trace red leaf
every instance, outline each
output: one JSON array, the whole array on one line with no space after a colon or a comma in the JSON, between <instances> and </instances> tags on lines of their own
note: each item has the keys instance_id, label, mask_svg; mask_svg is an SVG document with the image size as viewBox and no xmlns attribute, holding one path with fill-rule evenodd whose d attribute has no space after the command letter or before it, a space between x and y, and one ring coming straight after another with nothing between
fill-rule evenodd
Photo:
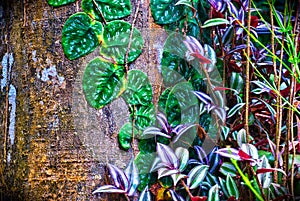
<instances>
[{"instance_id":1,"label":"red leaf","mask_svg":"<svg viewBox=\"0 0 300 201\"><path fill-rule=\"evenodd\" d=\"M258 25L258 17L256 16L251 16L251 18L250 23L252 27L256 28Z\"/></svg>"},{"instance_id":2,"label":"red leaf","mask_svg":"<svg viewBox=\"0 0 300 201\"><path fill-rule=\"evenodd\" d=\"M227 201L236 201L235 196L232 196L228 198Z\"/></svg>"},{"instance_id":3,"label":"red leaf","mask_svg":"<svg viewBox=\"0 0 300 201\"><path fill-rule=\"evenodd\" d=\"M257 174L270 172L276 171L274 169L264 168L260 168L259 169L258 168L256 172Z\"/></svg>"},{"instance_id":4,"label":"red leaf","mask_svg":"<svg viewBox=\"0 0 300 201\"><path fill-rule=\"evenodd\" d=\"M247 160L252 159L250 155L249 155L245 152L243 150L239 150L238 154L241 158L243 160Z\"/></svg>"},{"instance_id":5,"label":"red leaf","mask_svg":"<svg viewBox=\"0 0 300 201\"><path fill-rule=\"evenodd\" d=\"M207 196L193 196L192 198L191 196L191 201L206 201L207 200Z\"/></svg>"},{"instance_id":6,"label":"red leaf","mask_svg":"<svg viewBox=\"0 0 300 201\"><path fill-rule=\"evenodd\" d=\"M196 48L196 51L194 53L190 54L200 60L200 62L205 64L209 64L212 62L210 60L200 54L200 53Z\"/></svg>"}]
</instances>

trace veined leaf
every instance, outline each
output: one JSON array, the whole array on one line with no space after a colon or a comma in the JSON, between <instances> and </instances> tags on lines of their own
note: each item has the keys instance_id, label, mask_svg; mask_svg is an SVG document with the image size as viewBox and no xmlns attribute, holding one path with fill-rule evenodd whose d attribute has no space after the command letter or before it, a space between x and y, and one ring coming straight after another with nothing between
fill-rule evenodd
<instances>
[{"instance_id":1,"label":"veined leaf","mask_svg":"<svg viewBox=\"0 0 300 201\"><path fill-rule=\"evenodd\" d=\"M139 173L137 168L134 162L133 158L132 158L126 169L125 168L124 172L128 179L130 186L127 192L128 196L133 196L139 184Z\"/></svg>"},{"instance_id":2,"label":"veined leaf","mask_svg":"<svg viewBox=\"0 0 300 201\"><path fill-rule=\"evenodd\" d=\"M146 106L140 105L135 106L130 105L131 112L130 116L132 117L130 118L135 120L135 125L138 129L143 130L148 127L154 124L155 120L155 108L153 104L154 103L148 103L150 104Z\"/></svg>"},{"instance_id":3,"label":"veined leaf","mask_svg":"<svg viewBox=\"0 0 300 201\"><path fill-rule=\"evenodd\" d=\"M173 126L180 124L189 124L197 122L199 110L197 98L193 95L193 90L190 84L186 82L182 82L175 85L169 94L168 97L166 104L166 110L168 121L168 122ZM194 139L193 137L192 142Z\"/></svg>"},{"instance_id":4,"label":"veined leaf","mask_svg":"<svg viewBox=\"0 0 300 201\"><path fill-rule=\"evenodd\" d=\"M257 175L258 179L262 186L262 188L268 188L270 186L271 182L271 174L270 172L266 172L266 173L259 174ZM265 157L267 156L262 156L261 158L261 162L259 163L259 167L262 168L271 168L271 167L267 158Z\"/></svg>"},{"instance_id":5,"label":"veined leaf","mask_svg":"<svg viewBox=\"0 0 300 201\"><path fill-rule=\"evenodd\" d=\"M218 178L219 180L219 185L220 183L221 190L224 194L226 198L229 198L230 197L227 190L226 185L226 184L225 180L220 177Z\"/></svg>"},{"instance_id":6,"label":"veined leaf","mask_svg":"<svg viewBox=\"0 0 300 201\"><path fill-rule=\"evenodd\" d=\"M75 0L48 0L48 4L52 6L56 7L68 4L77 1Z\"/></svg>"},{"instance_id":7,"label":"veined leaf","mask_svg":"<svg viewBox=\"0 0 300 201\"><path fill-rule=\"evenodd\" d=\"M178 147L177 149L176 147L175 154L179 160L180 165L179 168L180 171L183 172L187 165L188 164L189 154L188 150L182 147Z\"/></svg>"},{"instance_id":8,"label":"veined leaf","mask_svg":"<svg viewBox=\"0 0 300 201\"><path fill-rule=\"evenodd\" d=\"M192 5L192 4L191 0L179 0L176 4L175 2L175 6L182 5L188 6L189 7L193 9L194 9Z\"/></svg>"},{"instance_id":9,"label":"veined leaf","mask_svg":"<svg viewBox=\"0 0 300 201\"><path fill-rule=\"evenodd\" d=\"M240 148L242 145L242 144L247 143L247 139L246 130L243 128L239 130L237 134L237 138L236 140Z\"/></svg>"},{"instance_id":10,"label":"veined leaf","mask_svg":"<svg viewBox=\"0 0 300 201\"><path fill-rule=\"evenodd\" d=\"M222 132L223 140L226 140L228 135L230 131L230 128L226 126L221 126L221 127Z\"/></svg>"},{"instance_id":11,"label":"veined leaf","mask_svg":"<svg viewBox=\"0 0 300 201\"><path fill-rule=\"evenodd\" d=\"M155 136L160 136L168 138L171 138L171 136L160 131L162 130L156 127L150 126L151 127L147 127L142 133L142 134L137 137L140 139L146 139L151 138Z\"/></svg>"},{"instance_id":12,"label":"veined leaf","mask_svg":"<svg viewBox=\"0 0 300 201\"><path fill-rule=\"evenodd\" d=\"M219 192L219 188L218 184L214 185L209 191L208 196L208 200L206 201L219 201L220 199Z\"/></svg>"},{"instance_id":13,"label":"veined leaf","mask_svg":"<svg viewBox=\"0 0 300 201\"><path fill-rule=\"evenodd\" d=\"M127 150L131 147L132 137L132 132L135 137L137 135L138 131L137 129L132 127L132 123L125 123L121 128L118 135L118 139L121 146L123 148L126 150Z\"/></svg>"},{"instance_id":14,"label":"veined leaf","mask_svg":"<svg viewBox=\"0 0 300 201\"><path fill-rule=\"evenodd\" d=\"M120 189L125 191L126 192L128 191L130 186L129 187L129 182L127 177L124 172L117 167L111 164L108 164L108 168L111 176L113 180L116 187Z\"/></svg>"},{"instance_id":15,"label":"veined leaf","mask_svg":"<svg viewBox=\"0 0 300 201\"><path fill-rule=\"evenodd\" d=\"M111 185L105 185L100 187L94 191L93 190L93 194L100 193L119 193L124 194L127 192L124 190L120 189L115 186Z\"/></svg>"},{"instance_id":16,"label":"veined leaf","mask_svg":"<svg viewBox=\"0 0 300 201\"><path fill-rule=\"evenodd\" d=\"M223 162L223 163L220 168L220 172L224 175L226 176L228 174L232 176L232 177L237 175L236 174L237 171L233 164L229 162Z\"/></svg>"},{"instance_id":17,"label":"veined leaf","mask_svg":"<svg viewBox=\"0 0 300 201\"><path fill-rule=\"evenodd\" d=\"M203 181L208 171L208 168L210 168L206 165L200 165L195 167L189 172L187 180L187 184L189 187L189 189L194 189L198 187Z\"/></svg>"},{"instance_id":18,"label":"veined leaf","mask_svg":"<svg viewBox=\"0 0 300 201\"><path fill-rule=\"evenodd\" d=\"M234 196L236 200L237 199L239 198L239 192L236 184L232 177L231 178L230 174L227 174L226 179L226 186L229 196Z\"/></svg>"},{"instance_id":19,"label":"veined leaf","mask_svg":"<svg viewBox=\"0 0 300 201\"><path fill-rule=\"evenodd\" d=\"M124 64L125 57L128 47L131 29L131 24L127 22L120 20L115 20L110 22L104 27L103 36L103 42L100 51L100 53L106 57L111 58L118 64ZM134 61L141 53L144 45L144 41L140 32L138 29L134 28L132 36L131 46L128 55L128 63Z\"/></svg>"},{"instance_id":20,"label":"veined leaf","mask_svg":"<svg viewBox=\"0 0 300 201\"><path fill-rule=\"evenodd\" d=\"M131 105L141 105L148 106L152 101L152 87L148 78L146 74L143 72L139 70L130 70L128 73L127 80L128 78L128 84L126 89L122 96L127 103Z\"/></svg>"},{"instance_id":21,"label":"veined leaf","mask_svg":"<svg viewBox=\"0 0 300 201\"><path fill-rule=\"evenodd\" d=\"M229 110L227 118L230 118L231 117L242 108L244 107L245 103L239 103L237 104Z\"/></svg>"},{"instance_id":22,"label":"veined leaf","mask_svg":"<svg viewBox=\"0 0 300 201\"><path fill-rule=\"evenodd\" d=\"M150 2L150 6L151 12L155 22L158 24L169 24L174 22L178 20L183 17L184 9L183 5L181 5L175 6L175 5L177 1L175 0L151 0Z\"/></svg>"},{"instance_id":23,"label":"veined leaf","mask_svg":"<svg viewBox=\"0 0 300 201\"><path fill-rule=\"evenodd\" d=\"M230 23L227 19L221 18L212 18L214 19L210 19L206 21L205 21L201 27L204 28L215 26L221 25L224 24L230 24Z\"/></svg>"},{"instance_id":24,"label":"veined leaf","mask_svg":"<svg viewBox=\"0 0 300 201\"><path fill-rule=\"evenodd\" d=\"M83 89L87 101L93 108L99 109L113 101L116 98L124 91L125 85L124 70L122 66L115 65L107 62L102 61L100 58L95 58L88 64L85 70L82 81Z\"/></svg>"},{"instance_id":25,"label":"veined leaf","mask_svg":"<svg viewBox=\"0 0 300 201\"><path fill-rule=\"evenodd\" d=\"M86 55L94 50L100 43L103 39L102 38L103 27L101 23L97 21L93 21L87 14L82 12L77 12L79 13L74 14L68 18L64 25L62 32L62 45L65 55L71 60L73 60Z\"/></svg>"},{"instance_id":26,"label":"veined leaf","mask_svg":"<svg viewBox=\"0 0 300 201\"><path fill-rule=\"evenodd\" d=\"M123 18L129 15L130 15L132 7L131 6L130 0L115 0L111 1L103 0L82 0L82 4L81 5L83 10L90 15L95 19L99 21L103 21L102 16L101 18L100 11L107 22L108 21L109 21Z\"/></svg>"},{"instance_id":27,"label":"veined leaf","mask_svg":"<svg viewBox=\"0 0 300 201\"><path fill-rule=\"evenodd\" d=\"M179 170L177 169L171 169L164 167L159 169L158 170L158 179L162 178L163 177L173 175L179 173Z\"/></svg>"},{"instance_id":28,"label":"veined leaf","mask_svg":"<svg viewBox=\"0 0 300 201\"><path fill-rule=\"evenodd\" d=\"M157 151L158 155L163 163L168 167L174 169L178 169L179 167L179 160L174 152L169 146L159 143L157 143Z\"/></svg>"}]
</instances>

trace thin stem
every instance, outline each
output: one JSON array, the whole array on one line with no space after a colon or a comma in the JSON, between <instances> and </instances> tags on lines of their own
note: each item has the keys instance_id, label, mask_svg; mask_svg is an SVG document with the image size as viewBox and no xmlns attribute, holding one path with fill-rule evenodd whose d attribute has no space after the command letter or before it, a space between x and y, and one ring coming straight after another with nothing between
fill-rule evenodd
<instances>
[{"instance_id":1,"label":"thin stem","mask_svg":"<svg viewBox=\"0 0 300 201\"><path fill-rule=\"evenodd\" d=\"M98 6L95 0L92 0L94 5L99 13L101 18L102 18L104 25L108 24L107 23L105 18L102 12Z\"/></svg>"},{"instance_id":2,"label":"thin stem","mask_svg":"<svg viewBox=\"0 0 300 201\"><path fill-rule=\"evenodd\" d=\"M251 181L249 180L248 175L247 177L239 167L237 163L237 161L232 158L230 158L230 159L232 163L235 167L242 178L244 182L250 189L254 194L258 200L263 201L264 201L264 198L260 195L252 185Z\"/></svg>"},{"instance_id":3,"label":"thin stem","mask_svg":"<svg viewBox=\"0 0 300 201\"><path fill-rule=\"evenodd\" d=\"M246 108L245 113L245 123L244 128L245 126L247 142L251 141L250 140L249 125L249 102L250 96L249 98L250 92L250 60L248 59L246 61L246 78L245 85L246 83L245 100L246 98L245 103ZM247 28L248 32L250 32L251 24L251 1L249 1L248 10L248 19ZM249 59L250 53L250 37L248 33L247 38L247 51L246 53L248 56Z\"/></svg>"},{"instance_id":4,"label":"thin stem","mask_svg":"<svg viewBox=\"0 0 300 201\"><path fill-rule=\"evenodd\" d=\"M254 69L258 76L264 80L266 85L268 85L268 86L277 96L281 96L280 97L284 102L286 104L295 112L300 115L300 111L298 111L298 109L292 104L281 95L279 91L276 91L278 90L274 88L264 76L260 73L258 69L254 67L254 64L250 61L250 63L254 68ZM249 58L247 57L247 59L251 59Z\"/></svg>"},{"instance_id":5,"label":"thin stem","mask_svg":"<svg viewBox=\"0 0 300 201\"><path fill-rule=\"evenodd\" d=\"M190 198L191 200L193 196L190 191L188 187L185 183L183 179L181 179L181 183L188 194Z\"/></svg>"},{"instance_id":6,"label":"thin stem","mask_svg":"<svg viewBox=\"0 0 300 201\"><path fill-rule=\"evenodd\" d=\"M132 41L132 40L134 29L135 24L139 10L140 5L141 1L142 0L138 0L136 8L134 17L131 25L131 29L129 38L129 42L127 48L124 60L125 67L126 73L127 73L129 69L128 64L128 57Z\"/></svg>"}]
</instances>

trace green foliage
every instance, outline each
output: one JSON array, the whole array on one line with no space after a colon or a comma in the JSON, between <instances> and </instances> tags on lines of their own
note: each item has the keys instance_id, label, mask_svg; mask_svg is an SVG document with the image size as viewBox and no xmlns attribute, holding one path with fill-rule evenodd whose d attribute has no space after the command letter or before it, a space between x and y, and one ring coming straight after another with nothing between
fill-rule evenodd
<instances>
[{"instance_id":1,"label":"green foliage","mask_svg":"<svg viewBox=\"0 0 300 201\"><path fill-rule=\"evenodd\" d=\"M85 55L91 52L101 43L102 39L102 35L103 27L101 23L93 20L85 13L81 12L74 14L68 19L64 25L62 32L62 45L65 55L71 60L76 59Z\"/></svg>"},{"instance_id":2,"label":"green foliage","mask_svg":"<svg viewBox=\"0 0 300 201\"><path fill-rule=\"evenodd\" d=\"M162 51L160 68L164 85L161 94L157 94L159 99L157 104L153 102L152 86L146 74L138 70L128 70L128 63L134 62L142 52L144 43L141 33L129 23L119 19L130 15L132 8L129 0L82 0L81 6L84 12L75 13L66 22L62 31L62 46L66 56L71 60L82 57L95 50L99 46L99 56L89 62L85 70L82 83L86 100L93 108L100 109L120 96L126 101L130 113L129 122L121 127L118 137L121 148L129 150L133 142L138 142L138 153L134 159L139 175L131 163L131 172L123 172L114 166L110 166L111 175L117 186L102 186L95 192L123 193L129 200L137 186L142 196L141 200L149 199L154 195L156 199L173 200L194 200L200 199L212 201L241 199L248 191L243 188L249 188L258 200L287 196L291 194L286 187L299 189L299 180L281 187L285 173L300 165L299 154L292 153L293 145L297 146L296 138L278 142L297 129L287 119L295 119L287 110L291 110L299 114L299 99L290 90L300 90L299 79L299 53L297 49L294 28L293 10L289 14L287 4L283 6L277 3L254 1L251 20L247 18L248 1L237 2L210 0L150 0L150 9L155 22L163 26L169 34ZM274 24L271 31L269 24L270 17L261 15L262 10L273 14ZM51 6L63 5L74 1L48 1ZM217 141L211 142L214 146L210 153L204 151L210 138ZM243 171L252 167L256 175L247 174ZM246 80L246 67L250 72L250 84ZM245 111L250 111L250 120L245 122ZM292 181L293 176L290 172L285 181ZM280 172L277 181L272 179L276 172ZM250 33L246 28L248 20L251 22ZM280 98L285 103L276 108ZM119 189L122 180L126 189ZM279 108L284 116L280 119L278 112ZM274 51L270 41L274 36ZM250 46L250 54L246 54L246 48ZM276 122L280 122L284 125L281 129ZM284 134L278 138L273 133ZM230 103L226 107L225 96ZM260 5L262 9L257 9L254 5ZM251 42L245 40L249 34ZM249 127L249 132L246 131L243 127ZM288 163L285 168L283 160ZM193 145L197 147L193 153ZM297 126L300 121L297 116ZM284 14L288 20L284 21ZM268 143L264 141L266 135ZM227 146L231 148L221 148Z\"/></svg>"},{"instance_id":3,"label":"green foliage","mask_svg":"<svg viewBox=\"0 0 300 201\"><path fill-rule=\"evenodd\" d=\"M118 139L121 147L126 150L128 150L131 146L132 141L132 137L136 136L138 132L139 131L135 128L131 126L133 125L130 123L125 123L121 128L118 135Z\"/></svg>"},{"instance_id":4,"label":"green foliage","mask_svg":"<svg viewBox=\"0 0 300 201\"><path fill-rule=\"evenodd\" d=\"M111 1L105 0L82 0L82 5L81 3L82 8L87 14L91 15L94 19L99 21L103 21L103 17L104 17L106 21L110 21L120 19L130 15L132 7L131 6L130 0L115 0Z\"/></svg>"},{"instance_id":5,"label":"green foliage","mask_svg":"<svg viewBox=\"0 0 300 201\"><path fill-rule=\"evenodd\" d=\"M103 61L99 58L95 58L88 64L85 70L82 81L84 94L87 101L92 107L99 109L106 105L112 101L116 98L124 91L125 87L125 82L124 71L123 67L118 65Z\"/></svg>"},{"instance_id":6,"label":"green foliage","mask_svg":"<svg viewBox=\"0 0 300 201\"><path fill-rule=\"evenodd\" d=\"M64 5L75 2L77 0L48 0L48 4L55 7L63 6Z\"/></svg>"},{"instance_id":7,"label":"green foliage","mask_svg":"<svg viewBox=\"0 0 300 201\"><path fill-rule=\"evenodd\" d=\"M114 61L119 64L124 64L125 57L128 47L131 29L131 25L127 22L119 20L114 21L110 22L104 27L103 38L103 42L100 51L101 54L109 58L113 58ZM140 32L135 28L134 29L132 35L132 40L130 49L128 55L128 62L132 62L141 54L144 42Z\"/></svg>"},{"instance_id":8,"label":"green foliage","mask_svg":"<svg viewBox=\"0 0 300 201\"><path fill-rule=\"evenodd\" d=\"M151 0L150 3L151 12L154 19L157 24L167 24L172 23L178 20L183 17L184 10L184 6L183 5L175 6L176 2L176 0L165 0L167 1L159 0Z\"/></svg>"},{"instance_id":9,"label":"green foliage","mask_svg":"<svg viewBox=\"0 0 300 201\"><path fill-rule=\"evenodd\" d=\"M179 125L177 124L195 123L198 121L199 111L198 102L192 91L194 91L193 90L190 84L186 82L182 82L182 83L177 84L173 87L168 96L166 103L166 108L168 121L170 122L172 126Z\"/></svg>"}]
</instances>

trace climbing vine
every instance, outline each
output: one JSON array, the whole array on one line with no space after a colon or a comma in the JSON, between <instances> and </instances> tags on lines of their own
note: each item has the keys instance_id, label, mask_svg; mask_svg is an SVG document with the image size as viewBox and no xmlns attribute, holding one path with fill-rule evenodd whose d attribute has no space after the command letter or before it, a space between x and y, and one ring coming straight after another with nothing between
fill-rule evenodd
<instances>
[{"instance_id":1,"label":"climbing vine","mask_svg":"<svg viewBox=\"0 0 300 201\"><path fill-rule=\"evenodd\" d=\"M77 59L95 51L99 46L99 55L88 63L85 69L82 81L85 98L91 107L100 109L120 97L127 103L130 116L127 123L122 126L118 135L120 147L125 150L134 149L134 156L124 171L111 164L107 166L111 176L111 183L97 188L93 194L110 193L123 194L127 200L135 199L138 191L139 201L150 200L208 200L212 201L240 199L245 190L239 190L247 187L250 197L255 196L257 200L271 200L280 196L284 198L289 196L287 186L277 186L277 172L281 178L286 177L290 166L289 157L293 158L294 164L300 165L299 155L295 155L295 146L293 156L287 154L287 163L286 172L278 168L281 159L274 157L275 149L279 153L279 144L275 145L269 137L270 133L265 134L257 128L263 129L262 122L253 116L268 117L274 120L276 116L272 97L276 96L288 105L290 110L299 113L294 103L290 103L284 91L274 83L274 75L269 68L261 70L257 68L273 64L270 58L276 59L286 68L287 76L296 76L299 57L292 59L294 48L288 52L289 60L285 62L277 56L275 51L270 52L268 44L264 40L271 34L279 35L288 32L282 22L284 18L280 11L273 12L281 29L273 25L273 31L257 9L255 15L251 15L248 0L228 1L206 0L150 0L150 8L154 21L165 28L168 33L161 56L160 69L163 80L162 92L156 105L152 102L153 97L152 86L146 74L136 69L128 70L127 64L135 61L142 52L144 42L141 32L131 24L121 19L131 14L132 8L130 0L83 0L81 5L83 12L74 13L65 23L62 32L62 45L65 55L71 60ZM250 63L252 67L252 84L259 86L250 88L250 81L244 84L245 72L242 67L247 63L247 79L250 79ZM74 2L73 0L47 0L51 6L59 6ZM249 132L250 126L253 132L258 132L267 137L262 143L259 136L252 137ZM287 81L284 86L289 91L292 87L299 88L298 84L289 86ZM258 150L259 145L256 141L267 146L267 150ZM275 11L275 4L269 2L269 7ZM266 74L271 76L270 83L265 78ZM273 182L270 177L275 172L276 178ZM287 37L287 42L294 43L293 39ZM247 114L247 123L243 119L243 114ZM243 188L239 186L238 182L244 182ZM134 142L139 143L136 151ZM229 143L232 147L224 149ZM284 144L282 148L292 146ZM241 168L248 171L246 175ZM244 90L245 86L247 90L246 97ZM227 105L226 99L231 100ZM294 70L288 66L293 65ZM260 95L267 92L265 96Z\"/></svg>"}]
</instances>

